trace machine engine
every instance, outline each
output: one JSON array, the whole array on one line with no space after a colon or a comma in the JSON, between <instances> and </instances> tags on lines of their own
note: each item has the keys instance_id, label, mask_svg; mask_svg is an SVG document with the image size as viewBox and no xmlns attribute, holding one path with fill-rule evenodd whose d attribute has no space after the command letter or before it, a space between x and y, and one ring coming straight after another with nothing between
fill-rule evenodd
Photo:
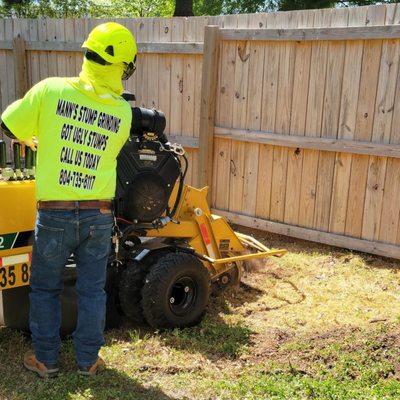
<instances>
[{"instance_id":1,"label":"machine engine","mask_svg":"<svg viewBox=\"0 0 400 400\"><path fill-rule=\"evenodd\" d=\"M121 151L118 158L116 196L114 205L116 217L135 224L148 223L159 225L160 218L164 217L171 218L176 210L175 206L169 207L170 198L176 182L180 179L179 187L182 187L185 173L182 169L180 156L183 156L183 150L181 151L169 143L164 133L165 125L165 115L159 111L136 107L132 109L133 119L130 138ZM178 195L175 204L179 199L180 189Z\"/></svg>"}]
</instances>

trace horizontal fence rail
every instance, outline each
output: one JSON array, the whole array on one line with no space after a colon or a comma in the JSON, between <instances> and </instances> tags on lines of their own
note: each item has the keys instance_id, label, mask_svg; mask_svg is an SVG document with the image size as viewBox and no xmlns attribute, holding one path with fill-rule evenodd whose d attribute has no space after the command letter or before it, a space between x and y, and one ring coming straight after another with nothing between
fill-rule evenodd
<instances>
[{"instance_id":1,"label":"horizontal fence rail","mask_svg":"<svg viewBox=\"0 0 400 400\"><path fill-rule=\"evenodd\" d=\"M371 142L364 142L351 140L328 138L278 134L261 131L247 130L219 127L215 127L215 137L236 140L246 142L250 142L295 148L329 151L330 152L339 152L355 154L359 154L400 158L400 144L386 144Z\"/></svg>"},{"instance_id":2,"label":"horizontal fence rail","mask_svg":"<svg viewBox=\"0 0 400 400\"><path fill-rule=\"evenodd\" d=\"M221 40L244 40L267 41L325 41L358 40L396 39L400 37L400 27L396 25L383 26L353 27L319 28L273 29L229 29L225 28L221 29Z\"/></svg>"},{"instance_id":3,"label":"horizontal fence rail","mask_svg":"<svg viewBox=\"0 0 400 400\"><path fill-rule=\"evenodd\" d=\"M186 42L151 42L147 43L137 43L139 53L170 54L203 54L203 43L192 42L194 43ZM54 42L46 41L26 41L26 51L45 51L68 52L78 52L83 51L81 43L76 43L61 41ZM13 50L13 41L0 41L0 50Z\"/></svg>"}]
</instances>

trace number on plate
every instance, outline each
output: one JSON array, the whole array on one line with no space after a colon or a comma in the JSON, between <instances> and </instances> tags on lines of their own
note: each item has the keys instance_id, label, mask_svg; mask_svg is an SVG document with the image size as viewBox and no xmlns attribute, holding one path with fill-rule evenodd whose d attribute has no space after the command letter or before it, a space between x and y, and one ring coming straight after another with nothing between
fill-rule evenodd
<instances>
[{"instance_id":1,"label":"number on plate","mask_svg":"<svg viewBox=\"0 0 400 400\"><path fill-rule=\"evenodd\" d=\"M5 287L7 285L7 281L6 270L4 267L1 267L0 270L0 287Z\"/></svg>"},{"instance_id":2,"label":"number on plate","mask_svg":"<svg viewBox=\"0 0 400 400\"><path fill-rule=\"evenodd\" d=\"M30 265L27 263L22 263L24 264L8 265L10 266L0 267L0 289L7 289L9 288L23 286L29 283L30 273Z\"/></svg>"},{"instance_id":3,"label":"number on plate","mask_svg":"<svg viewBox=\"0 0 400 400\"><path fill-rule=\"evenodd\" d=\"M25 263L23 264L22 265L22 282L24 283L28 282L29 278L29 266Z\"/></svg>"},{"instance_id":4,"label":"number on plate","mask_svg":"<svg viewBox=\"0 0 400 400\"><path fill-rule=\"evenodd\" d=\"M15 268L14 264L13 266L9 266L8 273L8 283L9 285L14 286L16 282Z\"/></svg>"}]
</instances>

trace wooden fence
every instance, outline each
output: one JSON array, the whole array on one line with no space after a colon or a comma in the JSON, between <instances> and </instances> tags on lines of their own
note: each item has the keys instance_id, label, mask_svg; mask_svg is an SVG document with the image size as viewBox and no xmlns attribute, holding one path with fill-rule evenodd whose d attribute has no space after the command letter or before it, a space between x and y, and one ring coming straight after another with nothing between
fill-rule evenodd
<instances>
[{"instance_id":1,"label":"wooden fence","mask_svg":"<svg viewBox=\"0 0 400 400\"><path fill-rule=\"evenodd\" d=\"M210 184L212 207L233 222L287 235L392 257L400 258L400 82L398 78L400 51L400 5L393 4L384 6L212 17L116 20L132 30L139 43L140 54L137 71L126 87L136 95L138 105L161 108L168 116L167 133L187 147L191 166L188 179L194 185ZM81 62L80 44L92 27L102 20L5 20L0 23L0 91L2 108L36 82L48 76L78 74Z\"/></svg>"}]
</instances>

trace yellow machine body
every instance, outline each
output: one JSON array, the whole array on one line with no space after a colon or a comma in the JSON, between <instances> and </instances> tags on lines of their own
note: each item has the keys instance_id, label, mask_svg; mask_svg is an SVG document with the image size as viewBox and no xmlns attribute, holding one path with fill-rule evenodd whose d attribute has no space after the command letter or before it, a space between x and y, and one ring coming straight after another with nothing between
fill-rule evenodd
<instances>
[{"instance_id":1,"label":"yellow machine body","mask_svg":"<svg viewBox=\"0 0 400 400\"><path fill-rule=\"evenodd\" d=\"M208 188L198 189L185 184L178 208L173 220L160 229L152 229L147 231L147 237L155 237L181 239L185 241L189 247L193 249L210 272L212 279L216 279L227 271L231 270L234 264L249 259L283 255L286 250L270 250L252 237L235 232L223 217L212 214L207 202L207 196ZM29 284L29 272L33 238L31 233L30 244L18 240L18 236L32 232L34 228L36 209L34 181L0 182L0 290L8 289ZM247 252L249 248L257 251L252 253Z\"/></svg>"},{"instance_id":2,"label":"yellow machine body","mask_svg":"<svg viewBox=\"0 0 400 400\"><path fill-rule=\"evenodd\" d=\"M31 233L34 227L36 211L35 192L35 182L26 180L28 181L14 181L0 182L0 290L10 289L30 284L29 283L30 264L32 248L31 243L33 239Z\"/></svg>"}]
</instances>

